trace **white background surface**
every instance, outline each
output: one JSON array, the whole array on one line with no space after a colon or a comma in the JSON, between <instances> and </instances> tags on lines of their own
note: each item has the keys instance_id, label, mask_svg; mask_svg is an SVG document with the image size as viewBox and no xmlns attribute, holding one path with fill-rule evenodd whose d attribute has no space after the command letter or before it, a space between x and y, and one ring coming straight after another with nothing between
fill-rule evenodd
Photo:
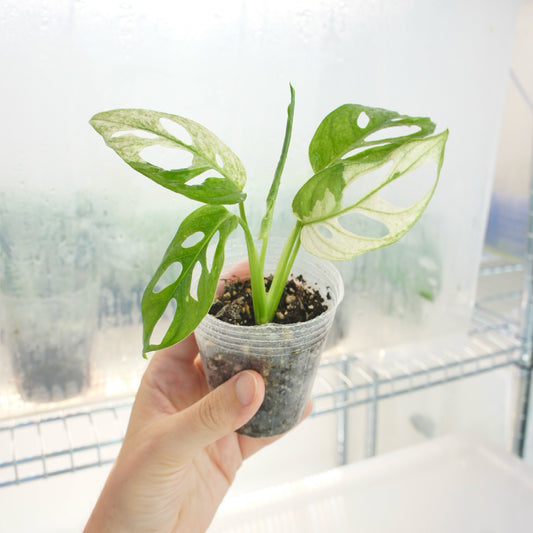
<instances>
[{"instance_id":1,"label":"white background surface","mask_svg":"<svg viewBox=\"0 0 533 533\"><path fill-rule=\"evenodd\" d=\"M514 457L498 449L465 437L449 436L321 474L295 483L226 501L209 532L244 533L248 532L305 533L341 533L352 532L393 533L530 533L533 525L533 469Z\"/></svg>"},{"instance_id":2,"label":"white background surface","mask_svg":"<svg viewBox=\"0 0 533 533\"><path fill-rule=\"evenodd\" d=\"M246 533L250 531L284 533L321 533L325 531L340 533L356 531L378 533L506 533L530 533L533 522L533 469L511 454L473 438L451 435L342 467L275 487L245 493L234 487L223 504L209 532ZM95 501L98 487L103 484L108 468L94 469L25 484L2 491L0 502L0 532L70 533L81 530Z\"/></svg>"}]
</instances>

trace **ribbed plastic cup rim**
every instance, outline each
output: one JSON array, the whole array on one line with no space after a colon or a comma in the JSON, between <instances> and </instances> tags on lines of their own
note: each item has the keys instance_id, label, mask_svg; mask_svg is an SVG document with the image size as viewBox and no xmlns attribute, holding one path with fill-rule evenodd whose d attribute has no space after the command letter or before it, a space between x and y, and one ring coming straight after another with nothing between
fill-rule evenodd
<instances>
[{"instance_id":1,"label":"ribbed plastic cup rim","mask_svg":"<svg viewBox=\"0 0 533 533\"><path fill-rule=\"evenodd\" d=\"M337 306L342 300L344 293L342 278L336 267L329 262L307 254L296 265L293 271L298 276L302 260L308 264L307 268L302 268L304 276L309 279L310 286L317 282L321 290L325 289L330 293L331 299L324 301L329 307L324 313L306 322L290 324L277 324L272 323L263 325L244 326L227 323L208 314L197 327L197 333L221 347L240 349L244 341L255 352L270 351L274 342L278 352L289 345L293 346L296 338L301 344L303 349L321 341L328 332L333 321Z\"/></svg>"}]
</instances>

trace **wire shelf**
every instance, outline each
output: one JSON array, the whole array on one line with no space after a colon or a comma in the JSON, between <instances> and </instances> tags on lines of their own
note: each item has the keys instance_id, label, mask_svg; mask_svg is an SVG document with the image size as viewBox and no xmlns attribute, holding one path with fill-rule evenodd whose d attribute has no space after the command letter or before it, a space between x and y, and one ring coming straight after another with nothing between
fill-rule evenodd
<instances>
[{"instance_id":1,"label":"wire shelf","mask_svg":"<svg viewBox=\"0 0 533 533\"><path fill-rule=\"evenodd\" d=\"M521 292L515 291L502 294L490 295L479 300L475 308L467 341L460 350L450 348L403 360L394 359L371 364L353 354L342 355L321 365L313 396L313 416L336 412L341 413L347 409L453 381L511 365L524 365L524 346L520 334L520 312ZM21 483L108 464L114 461L122 441L130 414L133 398L125 400L92 405L0 422L0 488ZM493 269L482 268L482 276L521 271L520 267L496 265Z\"/></svg>"},{"instance_id":2,"label":"wire shelf","mask_svg":"<svg viewBox=\"0 0 533 533\"><path fill-rule=\"evenodd\" d=\"M116 457L122 441L133 401L129 400L121 403L92 406L69 411L61 411L47 415L4 422L0 427L0 487L11 485L112 463Z\"/></svg>"},{"instance_id":3,"label":"wire shelf","mask_svg":"<svg viewBox=\"0 0 533 533\"><path fill-rule=\"evenodd\" d=\"M496 317L491 321L477 311L474 325L462 350L458 351L452 349L411 357L405 361L392 360L372 366L355 356L345 355L322 366L318 382L323 391L313 396L314 416L378 401L472 376L514 364L522 364L523 344L520 338L513 334L508 324L499 324Z\"/></svg>"}]
</instances>

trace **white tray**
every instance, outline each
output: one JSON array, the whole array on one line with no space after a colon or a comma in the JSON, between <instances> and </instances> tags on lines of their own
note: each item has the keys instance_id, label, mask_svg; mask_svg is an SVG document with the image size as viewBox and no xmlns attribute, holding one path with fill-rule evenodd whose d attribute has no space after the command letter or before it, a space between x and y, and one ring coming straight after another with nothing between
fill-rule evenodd
<instances>
[{"instance_id":1,"label":"white tray","mask_svg":"<svg viewBox=\"0 0 533 533\"><path fill-rule=\"evenodd\" d=\"M533 533L533 468L514 456L497 448L463 436L447 436L419 445L336 469L302 480L242 496L230 498L223 503L208 533L286 533L343 533L347 532L396 533Z\"/></svg>"}]
</instances>

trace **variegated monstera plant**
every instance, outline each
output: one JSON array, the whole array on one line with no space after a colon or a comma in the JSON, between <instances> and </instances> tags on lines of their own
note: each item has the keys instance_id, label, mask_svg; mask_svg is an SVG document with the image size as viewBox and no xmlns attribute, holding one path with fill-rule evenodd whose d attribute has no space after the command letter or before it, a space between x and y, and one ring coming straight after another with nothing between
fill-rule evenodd
<instances>
[{"instance_id":1,"label":"variegated monstera plant","mask_svg":"<svg viewBox=\"0 0 533 533\"><path fill-rule=\"evenodd\" d=\"M259 232L260 248L256 246L244 211L246 172L239 158L214 134L198 123L180 116L140 109L120 109L98 113L89 121L110 147L131 167L166 188L204 204L190 214L183 220L145 292L142 301L144 352L151 351L174 344L192 332L207 313L213 300L224 261L224 249L229 235L240 225L244 232L247 247L256 324L265 324L272 320L295 259L301 245L314 255L330 260L345 260L394 243L408 231L423 213L435 190L443 160L448 131L433 135L435 126L429 118L407 116L383 109L347 104L335 109L321 122L310 143L309 156L314 175L299 189L292 203L295 224L282 251L269 291L265 289L263 269L275 203L290 141L294 111L294 91L291 85L291 97L282 152L267 199L265 212ZM410 172L428 163L435 163L431 182L410 205L401 207L384 198L387 188ZM191 163L183 168L167 170L149 162L142 157L143 150L156 146L183 150L192 155ZM383 229L374 235L350 230L343 224L343 215L356 214L378 225ZM154 328L173 299L176 303L173 319L161 343L151 343ZM355 194L347 192L358 179L376 173L380 179L368 181L371 185ZM160 289L158 283L171 269L173 281ZM199 264L201 272L193 294L193 273ZM208 248L212 240L217 246L208 261ZM227 209L231 205L238 206L238 213Z\"/></svg>"}]
</instances>

